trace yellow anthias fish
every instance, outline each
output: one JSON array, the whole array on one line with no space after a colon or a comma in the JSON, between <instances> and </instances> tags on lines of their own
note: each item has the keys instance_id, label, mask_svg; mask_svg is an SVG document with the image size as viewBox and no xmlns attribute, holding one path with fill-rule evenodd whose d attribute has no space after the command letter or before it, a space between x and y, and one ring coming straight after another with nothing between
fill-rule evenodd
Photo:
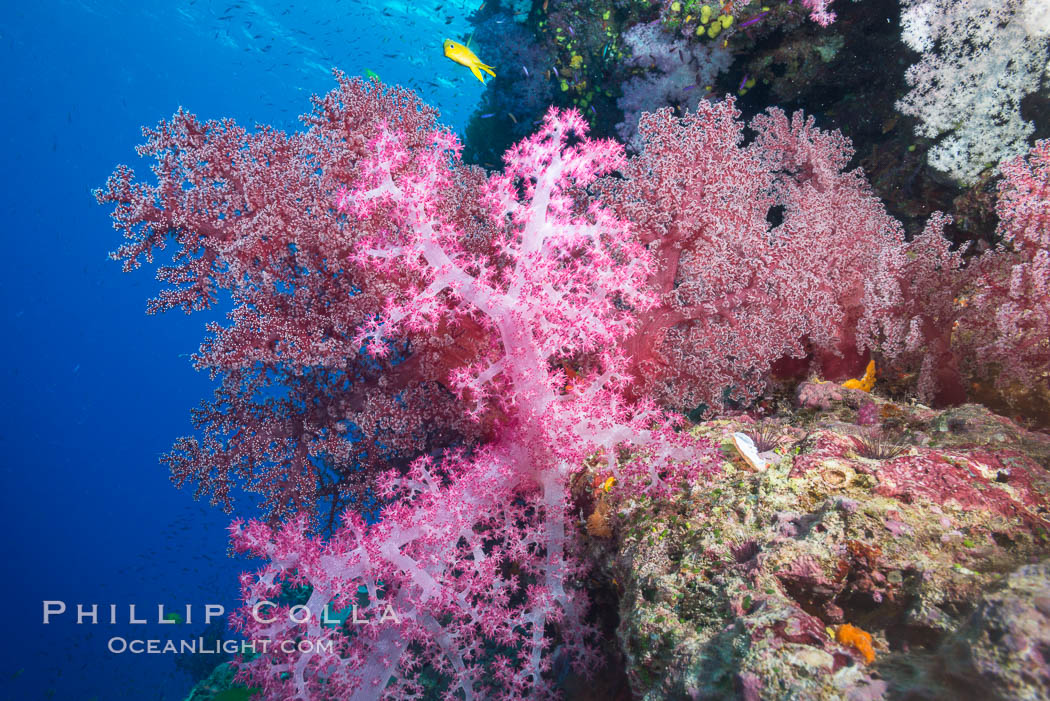
<instances>
[{"instance_id":1,"label":"yellow anthias fish","mask_svg":"<svg viewBox=\"0 0 1050 701\"><path fill-rule=\"evenodd\" d=\"M492 67L483 63L467 46L451 40L447 38L444 42L444 55L451 60L470 69L476 78L480 81L484 83L484 79L481 73L482 70L494 77L496 76Z\"/></svg>"},{"instance_id":2,"label":"yellow anthias fish","mask_svg":"<svg viewBox=\"0 0 1050 701\"><path fill-rule=\"evenodd\" d=\"M875 382L875 373L876 369L874 360L870 360L866 368L864 376L859 379L850 379L843 383L843 387L849 389L858 389L868 393L873 389Z\"/></svg>"}]
</instances>

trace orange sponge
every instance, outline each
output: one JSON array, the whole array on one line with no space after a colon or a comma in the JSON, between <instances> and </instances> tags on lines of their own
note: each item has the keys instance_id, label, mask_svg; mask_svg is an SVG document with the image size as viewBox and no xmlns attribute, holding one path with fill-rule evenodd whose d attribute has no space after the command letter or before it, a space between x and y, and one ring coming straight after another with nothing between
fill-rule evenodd
<instances>
[{"instance_id":1,"label":"orange sponge","mask_svg":"<svg viewBox=\"0 0 1050 701\"><path fill-rule=\"evenodd\" d=\"M874 360L870 360L867 365L865 373L863 377L859 379L852 379L848 380L841 385L848 389L858 389L865 392L869 392L873 389L875 382L876 368Z\"/></svg>"},{"instance_id":2,"label":"orange sponge","mask_svg":"<svg viewBox=\"0 0 1050 701\"><path fill-rule=\"evenodd\" d=\"M861 629L849 624L844 624L837 627L836 634L836 640L841 644L850 646L856 649L863 657L866 663L870 663L874 661L875 657L875 652L872 643L872 636Z\"/></svg>"}]
</instances>

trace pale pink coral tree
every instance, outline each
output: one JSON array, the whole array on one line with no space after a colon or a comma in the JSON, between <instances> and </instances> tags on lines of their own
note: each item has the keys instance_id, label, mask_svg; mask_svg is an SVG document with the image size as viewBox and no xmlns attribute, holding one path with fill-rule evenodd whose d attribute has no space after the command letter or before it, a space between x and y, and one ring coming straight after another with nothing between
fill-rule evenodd
<instances>
[{"instance_id":1,"label":"pale pink coral tree","mask_svg":"<svg viewBox=\"0 0 1050 701\"><path fill-rule=\"evenodd\" d=\"M966 315L961 323L968 356L981 358L981 364L975 371L992 368L999 382L1018 382L1024 385L1050 385L1050 140L1040 140L1026 154L1012 158L999 165L1004 179L999 184L996 210L1000 220L997 232L1002 242L1001 246L983 256L974 267L971 297L967 300Z\"/></svg>"},{"instance_id":2,"label":"pale pink coral tree","mask_svg":"<svg viewBox=\"0 0 1050 701\"><path fill-rule=\"evenodd\" d=\"M1008 377L1025 382L1041 381L1050 383L1050 254L1050 140L1041 140L1024 156L1017 156L1000 165L1004 180L1000 183L997 210L1000 220L998 232L1015 255L1010 256L1008 285L996 289L989 287L982 290L974 302L995 310L995 338L982 349L990 353Z\"/></svg>"},{"instance_id":3,"label":"pale pink coral tree","mask_svg":"<svg viewBox=\"0 0 1050 701\"><path fill-rule=\"evenodd\" d=\"M831 379L843 379L863 367L864 354L878 348L893 355L900 346L900 322L889 315L900 295L898 276L903 262L904 232L871 191L860 170L845 171L853 152L849 141L839 133L821 131L799 112L790 118L775 108L751 121L757 136L745 145L745 127L731 97L720 103L701 101L696 111L677 116L667 109L643 116L638 130L645 145L641 153L629 161L620 177L603 180L603 197L620 217L632 222L654 259L649 282L660 303L639 313L640 331L626 341L637 393L684 410L701 404L720 410L726 397L748 402L760 394L778 365L791 358Z\"/></svg>"},{"instance_id":4,"label":"pale pink coral tree","mask_svg":"<svg viewBox=\"0 0 1050 701\"><path fill-rule=\"evenodd\" d=\"M1037 142L1027 155L1014 157L999 164L1003 177L999 185L996 209L1000 221L997 230L999 246L967 261L964 257L965 250L951 251L941 232L948 219L939 212L932 217L926 231L908 246L908 261L901 275L903 289L902 306L893 315L907 322L906 351L896 361L903 367L917 372L919 396L942 405L965 401L968 383L975 380L994 382L1003 390L1012 384L1028 388L1050 384L1050 150L1050 139Z\"/></svg>"}]
</instances>

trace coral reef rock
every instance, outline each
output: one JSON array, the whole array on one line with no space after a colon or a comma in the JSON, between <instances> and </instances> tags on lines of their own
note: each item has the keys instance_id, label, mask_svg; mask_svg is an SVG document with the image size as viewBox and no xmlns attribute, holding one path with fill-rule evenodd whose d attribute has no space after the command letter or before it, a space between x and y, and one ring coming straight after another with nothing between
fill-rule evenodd
<instances>
[{"instance_id":1,"label":"coral reef rock","mask_svg":"<svg viewBox=\"0 0 1050 701\"><path fill-rule=\"evenodd\" d=\"M777 436L767 468L756 472L733 447L732 433L754 431L757 424L747 416L701 422L692 431L720 442L726 459L721 476L684 487L675 497L658 501L614 490L604 508L613 537L588 539L603 575L620 596L618 634L632 690L640 699L993 699L1050 698L1050 507L1050 436L1028 430L975 404L942 411L895 402L830 383L804 383L798 394L798 406L764 421L764 434ZM895 457L880 460L863 457L866 434L892 436L901 446Z\"/></svg>"}]
</instances>

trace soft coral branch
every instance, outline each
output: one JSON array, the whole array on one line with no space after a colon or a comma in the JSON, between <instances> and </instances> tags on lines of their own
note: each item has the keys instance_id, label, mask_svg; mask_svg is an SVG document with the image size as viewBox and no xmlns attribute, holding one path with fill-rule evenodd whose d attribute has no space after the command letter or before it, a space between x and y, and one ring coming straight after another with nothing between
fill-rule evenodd
<instances>
[{"instance_id":1,"label":"soft coral branch","mask_svg":"<svg viewBox=\"0 0 1050 701\"><path fill-rule=\"evenodd\" d=\"M469 698L515 698L552 692L546 672L555 633L575 666L587 670L593 663L578 581L585 567L574 554L576 531L567 511L568 480L590 454L602 453L624 485L660 495L711 467L714 449L673 430L655 407L626 405L617 390L626 380L620 344L633 330L633 312L652 304L644 286L649 258L621 221L582 195L598 176L622 165L622 151L614 143L590 141L578 113L551 111L537 134L508 152L506 172L489 179L482 189L493 229L491 250L479 255L463 231L434 204L435 195L457 178L456 144L446 132L433 131L426 147L407 153L396 132L382 132L372 141L373 156L361 165L362 177L345 200L349 217L377 223L359 238L358 261L400 276L406 285L391 291L376 322L365 325L362 338L377 348L390 336L466 325L485 336L475 344L479 354L454 373L460 392L477 402L479 417L495 405L501 418L496 438L470 455L450 452L440 461L418 459L404 476L391 473L379 490L387 505L379 522L365 527L353 516L327 545L298 536L290 552L276 552L236 531L237 545L272 560L259 579L269 583L288 571L287 557L299 557L293 568L327 604L382 579L385 600L401 612L396 638L413 642L393 652L371 634L350 638L342 663L321 654L288 663L316 671L311 680L275 677L272 662L260 659L244 667L251 680L286 698L307 698L321 690L395 697L415 689L417 666L423 661L446 677L449 693ZM581 359L587 375L579 392L562 393L561 360ZM320 631L290 625L266 635L323 637ZM518 651L480 670L483 650ZM647 456L622 462L617 458L626 446ZM258 600L255 580L245 580L248 605ZM244 630L255 637L264 632L245 616Z\"/></svg>"}]
</instances>

